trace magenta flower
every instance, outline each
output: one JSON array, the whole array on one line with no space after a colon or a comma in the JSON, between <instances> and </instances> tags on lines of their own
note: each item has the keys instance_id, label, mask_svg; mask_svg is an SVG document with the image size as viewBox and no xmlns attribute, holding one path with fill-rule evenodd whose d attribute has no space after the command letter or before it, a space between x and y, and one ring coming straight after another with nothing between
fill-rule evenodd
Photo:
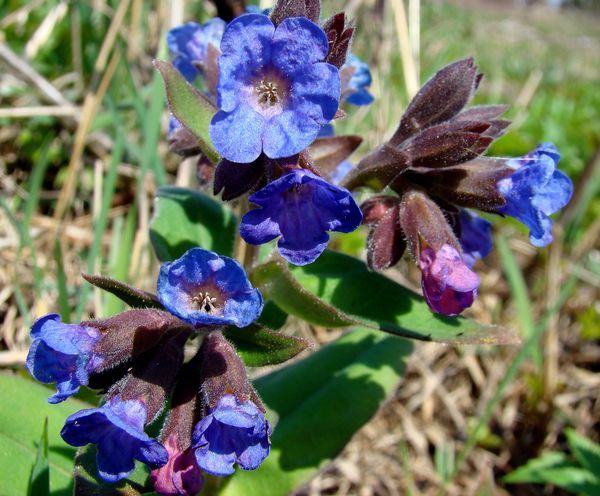
<instances>
[{"instance_id":1,"label":"magenta flower","mask_svg":"<svg viewBox=\"0 0 600 496\"><path fill-rule=\"evenodd\" d=\"M424 296L431 309L437 313L450 316L459 314L466 308L471 306L477 294L477 289L479 285L479 277L468 267L458 251L452 245L445 244L436 252L430 247L426 247L421 251L418 262L422 273L422 287Z\"/></svg>"}]
</instances>

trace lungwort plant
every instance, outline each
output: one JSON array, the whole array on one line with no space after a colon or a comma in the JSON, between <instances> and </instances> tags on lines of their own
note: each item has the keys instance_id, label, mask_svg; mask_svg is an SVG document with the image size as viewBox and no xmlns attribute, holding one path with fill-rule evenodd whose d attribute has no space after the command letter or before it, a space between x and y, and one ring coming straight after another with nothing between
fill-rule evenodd
<instances>
[{"instance_id":1,"label":"lungwort plant","mask_svg":"<svg viewBox=\"0 0 600 496\"><path fill-rule=\"evenodd\" d=\"M286 494L305 482L338 453L397 385L412 347L406 338L454 344L515 344L519 339L505 328L481 325L459 315L476 300L479 280L474 263L492 250L492 224L476 212L516 218L529 228L531 244L540 248L553 241L550 215L565 205L572 194L571 180L557 168L560 154L549 142L520 158L485 157L486 150L510 123L500 117L506 105L467 106L483 79L470 57L445 66L424 85L407 108L392 136L353 165L348 159L363 140L359 135L335 136L335 123L355 106L371 104L369 67L351 52L354 27L343 12L322 20L319 0L280 0L269 13L251 11L229 20L213 19L202 25L190 22L169 32L167 41L173 60L154 62L164 80L172 118L168 138L172 152L197 159L201 190L165 187L157 193L150 237L161 266L155 294L103 276L85 275L86 281L121 298L131 309L111 317L68 324L52 313L33 323L27 369L37 380L57 387L48 402L59 403L86 387L102 394L101 404L69 415L60 434L65 442L77 448L74 491L78 494L216 494L243 495ZM281 364L312 347L309 341L279 331L288 316L325 327L354 327L340 339L252 382L246 368ZM369 229L366 262L327 249L331 232L350 233L363 225ZM423 298L380 273L398 262L406 252L421 271Z\"/></svg>"}]
</instances>

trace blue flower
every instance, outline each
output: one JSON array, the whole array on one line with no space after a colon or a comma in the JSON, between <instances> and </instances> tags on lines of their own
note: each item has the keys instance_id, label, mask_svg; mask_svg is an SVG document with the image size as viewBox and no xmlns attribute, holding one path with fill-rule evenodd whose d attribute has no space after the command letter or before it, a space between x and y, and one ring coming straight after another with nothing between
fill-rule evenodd
<instances>
[{"instance_id":1,"label":"blue flower","mask_svg":"<svg viewBox=\"0 0 600 496\"><path fill-rule=\"evenodd\" d=\"M26 361L26 366L32 376L43 383L57 383L57 392L48 399L49 403L58 403L78 392L80 386L88 384L89 374L102 363L101 357L93 353L94 347L101 336L100 331L94 328L82 325L60 323L60 316L56 314L49 314L39 319L33 324L30 334L33 340Z\"/></svg>"},{"instance_id":2,"label":"blue flower","mask_svg":"<svg viewBox=\"0 0 600 496\"><path fill-rule=\"evenodd\" d=\"M233 20L226 28L221 44L222 54L219 59L219 76L217 91L219 112L213 117L209 130L214 146L223 157L233 162L246 163L254 161L263 151L270 158L283 158L299 153L313 142L322 127L333 118L338 108L340 93L340 77L337 67L323 61L328 53L328 38L320 27L303 17L286 18L276 28L269 18L260 14L245 14Z\"/></svg>"},{"instance_id":3,"label":"blue flower","mask_svg":"<svg viewBox=\"0 0 600 496\"><path fill-rule=\"evenodd\" d=\"M362 220L362 213L349 191L343 188L332 185L309 171L302 169L297 169L286 174L252 195L248 200L263 208L251 210L243 218L240 225L240 234L246 242L255 245L266 243L280 236L278 247L281 255L290 262L297 265L305 265L311 263L321 254L328 244L329 238L327 231L351 232L359 226Z\"/></svg>"},{"instance_id":4,"label":"blue flower","mask_svg":"<svg viewBox=\"0 0 600 496\"><path fill-rule=\"evenodd\" d=\"M233 395L229 394L222 397L215 408L196 425L193 435L192 444L199 467L210 474L222 476L234 474L234 464L245 470L253 470L259 467L262 462L269 454L271 429L263 414L251 400L241 404Z\"/></svg>"},{"instance_id":5,"label":"blue flower","mask_svg":"<svg viewBox=\"0 0 600 496\"><path fill-rule=\"evenodd\" d=\"M492 224L487 220L468 210L461 209L459 216L460 230L460 236L459 241L463 250L463 258L468 267L472 267L477 259L481 259L487 256L492 248Z\"/></svg>"},{"instance_id":6,"label":"blue flower","mask_svg":"<svg viewBox=\"0 0 600 496\"><path fill-rule=\"evenodd\" d=\"M565 206L572 196L573 186L569 177L561 171L556 169L560 156L555 146L550 143L545 143L523 157L509 160L507 164L515 170L511 175L497 182L497 190L504 196L506 203L498 212L506 215L510 215L530 228L530 241L534 246L541 247L548 245L552 240L552 221L549 216Z\"/></svg>"},{"instance_id":7,"label":"blue flower","mask_svg":"<svg viewBox=\"0 0 600 496\"><path fill-rule=\"evenodd\" d=\"M82 410L68 417L61 433L62 438L70 445L78 447L93 443L97 445L97 465L99 473L102 479L109 482L115 482L127 476L134 468L134 458L155 469L167 463L168 457L167 450L157 441L149 437L144 431L144 425L146 421L146 409L142 401L134 400L123 400L117 395L101 407Z\"/></svg>"},{"instance_id":8,"label":"blue flower","mask_svg":"<svg viewBox=\"0 0 600 496\"><path fill-rule=\"evenodd\" d=\"M263 300L259 291L252 286L240 264L234 260L200 248L194 248L189 250L180 258L172 262L163 264L160 270L157 286L157 296L167 310L183 320L196 326L221 325L234 325L238 327L248 326L258 318L263 308Z\"/></svg>"},{"instance_id":9,"label":"blue flower","mask_svg":"<svg viewBox=\"0 0 600 496\"><path fill-rule=\"evenodd\" d=\"M374 97L369 93L368 88L372 82L372 76L368 65L353 54L349 54L344 65L341 69L342 76L346 72L350 72L352 76L343 84L342 91L342 98L349 103L358 106L369 105L374 101Z\"/></svg>"},{"instance_id":10,"label":"blue flower","mask_svg":"<svg viewBox=\"0 0 600 496\"><path fill-rule=\"evenodd\" d=\"M225 21L219 18L214 18L202 25L192 22L171 29L167 34L167 44L170 51L175 57L173 61L174 66L179 70L186 80L191 82L198 76L199 72L197 64L202 64L206 61L207 48L210 43L218 48L226 25Z\"/></svg>"}]
</instances>

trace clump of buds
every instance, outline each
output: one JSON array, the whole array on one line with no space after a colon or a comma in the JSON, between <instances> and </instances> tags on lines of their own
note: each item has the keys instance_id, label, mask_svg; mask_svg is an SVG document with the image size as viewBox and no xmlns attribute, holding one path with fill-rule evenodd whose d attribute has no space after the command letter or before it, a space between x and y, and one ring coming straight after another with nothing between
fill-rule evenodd
<instances>
[{"instance_id":1,"label":"clump of buds","mask_svg":"<svg viewBox=\"0 0 600 496\"><path fill-rule=\"evenodd\" d=\"M365 156L341 183L350 190L364 187L387 192L367 199L362 206L364 223L370 226L367 248L369 267L373 270L383 270L397 263L408 245L411 255L421 270L423 294L432 310L447 315L455 315L471 305L476 295L479 279L471 269L475 259L487 255L491 248L491 225L467 208L494 214L515 216L530 228L532 244L543 247L552 240L550 215L566 205L572 193L572 184L568 177L555 167L560 156L552 144L545 144L523 158L504 159L483 157L490 144L502 135L510 121L498 118L507 108L502 105L489 105L464 109L482 80L472 59L468 58L448 65L431 78L412 100L391 139Z\"/></svg>"}]
</instances>

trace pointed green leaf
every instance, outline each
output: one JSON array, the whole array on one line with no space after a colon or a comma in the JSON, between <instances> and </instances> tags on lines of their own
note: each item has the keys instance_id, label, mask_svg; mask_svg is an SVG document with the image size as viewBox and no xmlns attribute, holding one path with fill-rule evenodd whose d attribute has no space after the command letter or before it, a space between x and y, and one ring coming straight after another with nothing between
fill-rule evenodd
<instances>
[{"instance_id":1,"label":"pointed green leaf","mask_svg":"<svg viewBox=\"0 0 600 496\"><path fill-rule=\"evenodd\" d=\"M37 455L46 417L48 424L48 462L50 473L50 490L53 496L67 496L72 494L73 479L72 474L75 449L65 443L60 436L60 431L67 417L79 410L91 406L72 398L55 405L47 404L47 398L53 393L50 389L32 381L7 373L0 373L0 392L11 401L3 401L0 408L0 493L10 495L23 495L28 493L28 484Z\"/></svg>"},{"instance_id":2,"label":"pointed green leaf","mask_svg":"<svg viewBox=\"0 0 600 496\"><path fill-rule=\"evenodd\" d=\"M236 350L243 360L246 365L250 367L258 367L278 364L287 361L306 349L312 347L312 343L305 339L286 335L280 332L275 331L256 324L253 324L245 328L241 329L233 327L229 327L224 330L224 334L235 346Z\"/></svg>"},{"instance_id":3,"label":"pointed green leaf","mask_svg":"<svg viewBox=\"0 0 600 496\"><path fill-rule=\"evenodd\" d=\"M281 259L270 260L254 268L251 274L252 281L262 289L266 297L271 299L285 311L317 325L336 327L359 324L409 338L459 344L519 344L519 338L512 332L499 326L483 325L463 317L445 317L431 312L423 298L401 285L381 274L369 271L365 263L357 259L340 253L325 251L314 263L304 266L289 266Z\"/></svg>"},{"instance_id":4,"label":"pointed green leaf","mask_svg":"<svg viewBox=\"0 0 600 496\"><path fill-rule=\"evenodd\" d=\"M90 283L116 296L133 308L155 308L164 309L162 305L154 294L144 291L122 282L108 277L93 275L82 274L83 278Z\"/></svg>"},{"instance_id":5,"label":"pointed green leaf","mask_svg":"<svg viewBox=\"0 0 600 496\"><path fill-rule=\"evenodd\" d=\"M36 458L35 462L33 466L30 478L28 492L28 496L48 496L50 493L50 470L48 456L48 419L46 417L41 438L39 442Z\"/></svg>"},{"instance_id":6,"label":"pointed green leaf","mask_svg":"<svg viewBox=\"0 0 600 496\"><path fill-rule=\"evenodd\" d=\"M150 240L160 261L168 261L177 259L189 249L198 246L227 256L232 256L236 230L236 219L231 209L225 205L200 192L189 189L169 186L158 189L154 202L154 212L150 225Z\"/></svg>"},{"instance_id":7,"label":"pointed green leaf","mask_svg":"<svg viewBox=\"0 0 600 496\"><path fill-rule=\"evenodd\" d=\"M595 443L591 440L579 434L574 429L566 429L566 434L568 443L571 450L580 464L594 474L600 475L600 444Z\"/></svg>"},{"instance_id":8,"label":"pointed green leaf","mask_svg":"<svg viewBox=\"0 0 600 496\"><path fill-rule=\"evenodd\" d=\"M212 145L208 130L211 120L217 109L211 101L187 82L179 72L169 63L162 61L155 60L154 65L160 72L163 78L170 110L178 121L197 137L198 145L205 155L215 164L219 161L220 157Z\"/></svg>"},{"instance_id":9,"label":"pointed green leaf","mask_svg":"<svg viewBox=\"0 0 600 496\"><path fill-rule=\"evenodd\" d=\"M503 477L503 482L511 484L514 483L523 483L527 482L538 483L546 483L544 473L551 469L575 468L576 464L570 460L568 456L561 452L546 452L537 458L529 460L526 464L519 467L509 474Z\"/></svg>"},{"instance_id":10,"label":"pointed green leaf","mask_svg":"<svg viewBox=\"0 0 600 496\"><path fill-rule=\"evenodd\" d=\"M238 470L221 489L221 494L228 496L240 495L251 496L284 496L300 485L305 483L338 454L361 427L372 418L381 404L395 388L405 368L406 360L412 350L411 342L375 331L360 329L351 332L300 361L257 380L256 386L268 409L270 420L274 428L271 453L257 470L248 472Z\"/></svg>"}]
</instances>

